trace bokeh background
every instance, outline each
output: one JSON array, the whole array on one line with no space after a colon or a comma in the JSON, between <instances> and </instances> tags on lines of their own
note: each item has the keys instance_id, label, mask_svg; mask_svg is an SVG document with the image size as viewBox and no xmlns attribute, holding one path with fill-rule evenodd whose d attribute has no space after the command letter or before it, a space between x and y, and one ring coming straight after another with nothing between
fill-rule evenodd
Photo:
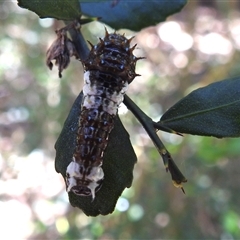
<instances>
[{"instance_id":1,"label":"bokeh background","mask_svg":"<svg viewBox=\"0 0 240 240\"><path fill-rule=\"evenodd\" d=\"M70 67L63 73L63 77L59 80L56 66L51 72L45 64L45 52L55 38L54 30L63 26L63 22L50 19L41 20L33 13L18 7L16 2L1 0L0 5L0 179L0 239L221 239L240 239L240 139L220 139L187 135L182 137L160 132L160 137L189 182L184 185L186 196L172 185L170 175L166 173L161 159L148 136L132 114L123 106L119 111L121 119L129 133L139 161L134 170L134 179L132 187L124 192L120 198L113 214L107 216L91 217L85 216L80 209L70 207L63 179L54 171L54 162L55 154L54 145L75 98L81 90L83 81L83 70L80 62L72 58ZM137 71L142 76L135 79L129 88L128 95L150 116L156 121L171 106L191 91L216 81L240 75L240 1L205 1L191 0L181 12L170 17L164 22L143 30L138 33L122 30L129 37L134 35L139 48L134 53L138 56L145 56L146 59L138 62ZM95 22L84 26L82 30L85 37L95 44L104 33L104 25Z\"/></svg>"}]
</instances>

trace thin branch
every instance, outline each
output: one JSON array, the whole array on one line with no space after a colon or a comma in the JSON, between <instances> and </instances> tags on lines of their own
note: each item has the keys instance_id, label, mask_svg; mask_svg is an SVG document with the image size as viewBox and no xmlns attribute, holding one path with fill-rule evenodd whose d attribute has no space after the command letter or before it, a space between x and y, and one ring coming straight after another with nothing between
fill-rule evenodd
<instances>
[{"instance_id":1,"label":"thin branch","mask_svg":"<svg viewBox=\"0 0 240 240\"><path fill-rule=\"evenodd\" d=\"M88 45L84 38L83 38L82 34L80 30L75 28L69 28L68 31L70 34L72 41L74 44L77 52L81 60L85 60L86 59L88 55L90 50L89 51ZM66 23L67 25L67 22Z\"/></svg>"},{"instance_id":2,"label":"thin branch","mask_svg":"<svg viewBox=\"0 0 240 240\"><path fill-rule=\"evenodd\" d=\"M174 162L170 154L156 133L156 130L154 126L155 124L150 117L145 114L126 94L124 98L124 103L127 107L134 115L142 125L146 131L153 142L158 151L162 158L167 172L168 171L169 171L172 177L173 182L174 186L179 187L181 188L184 193L184 190L182 186L182 183L187 181L187 180L178 168L176 164Z\"/></svg>"}]
</instances>

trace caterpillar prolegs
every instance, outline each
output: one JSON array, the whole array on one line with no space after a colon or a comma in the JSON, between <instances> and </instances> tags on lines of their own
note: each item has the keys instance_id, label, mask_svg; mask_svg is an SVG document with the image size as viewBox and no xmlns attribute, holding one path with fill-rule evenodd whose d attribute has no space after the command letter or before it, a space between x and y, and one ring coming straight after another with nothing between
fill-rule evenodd
<instances>
[{"instance_id":1,"label":"caterpillar prolegs","mask_svg":"<svg viewBox=\"0 0 240 240\"><path fill-rule=\"evenodd\" d=\"M77 144L73 155L72 162L68 165L66 173L66 181L67 191L82 196L92 196L92 200L95 198L95 194L101 187L103 183L104 175L102 167L104 153L108 143L109 135L114 126L115 117L119 106L122 101L129 85L138 74L134 73L137 60L141 59L134 56L133 51L136 45L130 48L130 43L132 38L128 39L123 35L115 33L110 34L106 31L105 37L95 46L91 44L91 49L88 58L82 62L84 67L84 82L83 93L84 95L82 103L77 134Z\"/></svg>"}]
</instances>

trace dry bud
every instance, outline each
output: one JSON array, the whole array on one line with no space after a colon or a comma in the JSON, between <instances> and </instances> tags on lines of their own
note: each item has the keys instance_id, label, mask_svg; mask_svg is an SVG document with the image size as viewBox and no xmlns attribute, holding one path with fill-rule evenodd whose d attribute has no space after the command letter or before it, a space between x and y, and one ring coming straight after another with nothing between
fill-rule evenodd
<instances>
[{"instance_id":1,"label":"dry bud","mask_svg":"<svg viewBox=\"0 0 240 240\"><path fill-rule=\"evenodd\" d=\"M59 76L61 79L62 75L62 71L67 68L70 62L70 57L75 56L77 59L78 55L74 45L72 41L67 37L65 29L61 29L56 31L57 37L57 39L55 40L47 51L47 58L46 63L49 68L52 69L53 65L51 61L55 59L55 65L57 65L59 70Z\"/></svg>"}]
</instances>

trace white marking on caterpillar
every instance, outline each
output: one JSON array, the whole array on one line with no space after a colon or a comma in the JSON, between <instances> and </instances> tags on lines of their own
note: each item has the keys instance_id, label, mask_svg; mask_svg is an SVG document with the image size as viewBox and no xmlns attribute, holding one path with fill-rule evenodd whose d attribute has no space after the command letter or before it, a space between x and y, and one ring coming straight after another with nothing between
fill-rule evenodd
<instances>
[{"instance_id":1,"label":"white marking on caterpillar","mask_svg":"<svg viewBox=\"0 0 240 240\"><path fill-rule=\"evenodd\" d=\"M67 177L67 192L73 191L75 193L81 195L81 193L79 193L79 189L74 189L75 186L78 186L77 181L84 183L88 182L88 184L86 187L91 191L92 199L96 198L95 197L95 190L100 184L97 182L102 179L103 179L104 175L103 171L101 167L102 166L92 167L91 168L90 173L86 176L82 174L81 173L81 168L84 168L84 166L76 162L75 161L74 157L73 160L68 166L66 171L68 176Z\"/></svg>"},{"instance_id":2,"label":"white marking on caterpillar","mask_svg":"<svg viewBox=\"0 0 240 240\"><path fill-rule=\"evenodd\" d=\"M111 115L116 115L119 105L122 103L124 96L123 96L127 90L128 86L127 82L124 83L123 87L120 92L113 91L115 92L111 93L110 93L107 88L100 86L95 85L97 84L91 84L90 79L89 81L90 74L89 70L88 71L84 73L84 80L83 93L84 95L83 106L87 108L88 109L93 108L97 108L102 105L104 111L110 114ZM105 98L101 97L101 95L105 92L106 96Z\"/></svg>"}]
</instances>

